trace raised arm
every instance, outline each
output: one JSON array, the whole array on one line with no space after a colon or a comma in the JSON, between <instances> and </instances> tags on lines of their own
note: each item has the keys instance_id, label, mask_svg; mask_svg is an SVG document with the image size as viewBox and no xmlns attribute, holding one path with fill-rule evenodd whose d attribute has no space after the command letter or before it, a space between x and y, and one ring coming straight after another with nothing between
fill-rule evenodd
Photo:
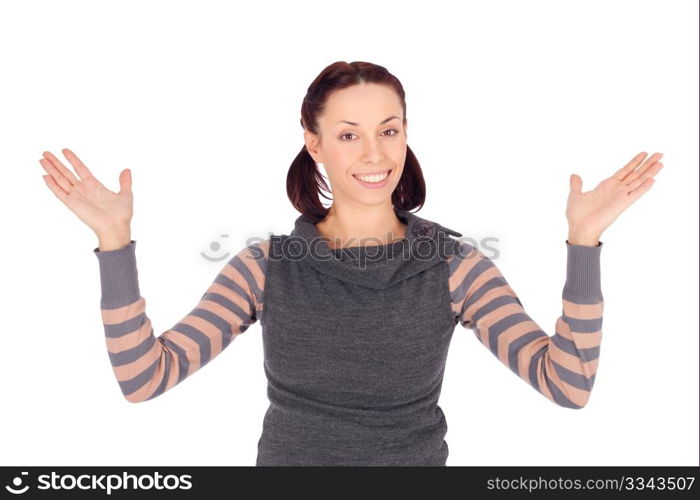
<instances>
[{"instance_id":1,"label":"raised arm","mask_svg":"<svg viewBox=\"0 0 700 500\"><path fill-rule=\"evenodd\" d=\"M99 261L101 285L101 311L108 353L117 380L125 399L134 403L150 400L172 388L204 366L219 354L239 335L258 319L263 310L263 299L268 241L245 247L227 262L191 312L171 328L156 337L150 320L146 314L146 301L140 294L135 254L135 239L115 250L100 251L98 247L93 250Z\"/></svg>"},{"instance_id":2,"label":"raised arm","mask_svg":"<svg viewBox=\"0 0 700 500\"><path fill-rule=\"evenodd\" d=\"M145 299L140 295L135 254L135 240L131 239L130 223L133 216L132 169L122 169L119 178L120 190L116 192L108 189L70 149L64 148L62 152L74 170L65 165L52 153L45 151L39 161L47 174L42 177L53 194L97 235L100 245L93 250L99 261L102 294L101 307L109 358L123 394L129 402L140 402L155 398L175 386L214 358L253 323L263 311L263 294L269 240L245 247L226 263L194 309L174 326L157 337L145 312Z\"/></svg>"},{"instance_id":3,"label":"raised arm","mask_svg":"<svg viewBox=\"0 0 700 500\"><path fill-rule=\"evenodd\" d=\"M567 258L566 279L562 294L563 310L555 323L554 334L550 336L526 313L520 300L493 261L466 242L461 242L461 253L449 258L449 285L454 317L462 326L473 330L478 340L517 375L544 396L556 404L566 408L579 409L586 405L593 387L598 364L602 330L603 298L600 285L600 253L603 243L598 241L598 246L572 245L566 240Z\"/></svg>"}]
</instances>

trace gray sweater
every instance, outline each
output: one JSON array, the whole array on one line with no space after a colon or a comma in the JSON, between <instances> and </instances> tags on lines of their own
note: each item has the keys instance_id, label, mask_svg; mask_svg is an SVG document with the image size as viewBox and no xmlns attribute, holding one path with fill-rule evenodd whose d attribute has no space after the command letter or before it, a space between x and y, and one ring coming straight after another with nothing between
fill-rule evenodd
<instances>
[{"instance_id":1,"label":"gray sweater","mask_svg":"<svg viewBox=\"0 0 700 500\"><path fill-rule=\"evenodd\" d=\"M553 336L547 335L526 313L521 302L493 262L471 244L453 238L461 234L407 211L396 212L406 225L406 237L389 244L332 249L324 242L312 221L301 214L292 231L243 248L228 260L194 309L177 324L156 337L139 290L134 240L120 249L102 252L95 248L101 273L101 309L110 361L124 398L132 403L151 400L169 390L209 362L259 318L261 326L269 406L263 420L256 465L445 465L448 455L446 418L438 403L450 341L456 324L472 330L478 340L517 376L556 405L577 410L587 404L595 379L600 348L603 302L600 284L600 241L596 247L567 244L566 279L562 294L562 314L556 321Z\"/></svg>"}]
</instances>

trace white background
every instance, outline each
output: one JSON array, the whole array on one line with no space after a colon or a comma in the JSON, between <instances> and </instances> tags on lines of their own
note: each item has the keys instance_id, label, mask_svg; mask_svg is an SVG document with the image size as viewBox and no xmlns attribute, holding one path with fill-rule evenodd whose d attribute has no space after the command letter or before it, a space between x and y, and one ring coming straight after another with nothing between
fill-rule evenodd
<instances>
[{"instance_id":1,"label":"white background","mask_svg":"<svg viewBox=\"0 0 700 500\"><path fill-rule=\"evenodd\" d=\"M582 411L558 407L519 379L459 324L454 331L440 403L448 419L449 465L698 465L698 4L695 0L651 1L327 2L247 2L167 1L109 3L82 1L4 3L0 8L0 142L2 146L2 277L3 325L0 335L0 465L253 465L267 404L260 324L255 324L216 359L175 388L152 401L134 405L123 399L108 359L101 320L96 236L54 196L42 179L41 153L70 147L109 188L117 191L119 171L132 168L135 211L133 226L141 290L157 335L172 327L195 306L221 266L199 256L216 239L228 253L240 250L248 238L290 232L297 214L286 197L285 183L288 166L303 144L299 106L309 84L324 67L335 61L365 60L385 66L402 81L407 94L408 142L422 165L428 189L426 205L417 215L439 222L471 238L497 238L497 264L533 318L550 336L561 311L565 269L567 227L564 213L571 172L581 175L587 191L642 151L664 153L664 166L651 190L624 212L602 236L602 282L605 305L600 365L591 400Z\"/></svg>"}]
</instances>

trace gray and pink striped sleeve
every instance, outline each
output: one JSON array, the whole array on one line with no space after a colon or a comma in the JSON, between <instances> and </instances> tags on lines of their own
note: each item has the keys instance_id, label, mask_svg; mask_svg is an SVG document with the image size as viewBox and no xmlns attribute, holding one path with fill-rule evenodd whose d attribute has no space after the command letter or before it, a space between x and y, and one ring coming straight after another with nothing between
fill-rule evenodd
<instances>
[{"instance_id":1,"label":"gray and pink striped sleeve","mask_svg":"<svg viewBox=\"0 0 700 500\"><path fill-rule=\"evenodd\" d=\"M478 340L517 375L541 394L556 404L567 408L580 409L588 402L597 370L602 331L603 298L600 283L600 253L603 243L599 241L598 246L572 245L566 240L567 258L566 279L562 294L563 305L562 314L555 322L554 333L551 337L526 313L520 300L492 260L467 243L462 241L460 253L449 258L449 285L452 311L456 322L473 331Z\"/></svg>"},{"instance_id":2,"label":"gray and pink striped sleeve","mask_svg":"<svg viewBox=\"0 0 700 500\"><path fill-rule=\"evenodd\" d=\"M140 294L135 253L135 239L128 244L115 250L101 252L98 247L93 250L99 261L101 288L101 312L109 358L122 393L127 401L135 403L150 400L172 388L194 373L218 355L239 335L258 319L263 310L262 293L264 288L266 261L269 240L245 247L228 260L191 312L170 329L156 337L150 320L146 314L146 301Z\"/></svg>"}]
</instances>

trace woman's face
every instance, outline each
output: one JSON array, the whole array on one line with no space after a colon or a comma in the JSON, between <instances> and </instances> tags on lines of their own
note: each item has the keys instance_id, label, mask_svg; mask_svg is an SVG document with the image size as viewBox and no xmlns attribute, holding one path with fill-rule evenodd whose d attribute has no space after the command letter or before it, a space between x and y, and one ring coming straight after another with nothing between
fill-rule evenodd
<instances>
[{"instance_id":1,"label":"woman's face","mask_svg":"<svg viewBox=\"0 0 700 500\"><path fill-rule=\"evenodd\" d=\"M369 204L391 203L391 196L402 174L407 150L406 126L403 122L403 109L399 97L391 87L384 85L362 83L333 92L327 100L324 113L319 117L319 136L305 130L304 139L308 150L315 162L323 164L331 186L334 203L346 201ZM362 180L357 176L376 175Z\"/></svg>"}]
</instances>

